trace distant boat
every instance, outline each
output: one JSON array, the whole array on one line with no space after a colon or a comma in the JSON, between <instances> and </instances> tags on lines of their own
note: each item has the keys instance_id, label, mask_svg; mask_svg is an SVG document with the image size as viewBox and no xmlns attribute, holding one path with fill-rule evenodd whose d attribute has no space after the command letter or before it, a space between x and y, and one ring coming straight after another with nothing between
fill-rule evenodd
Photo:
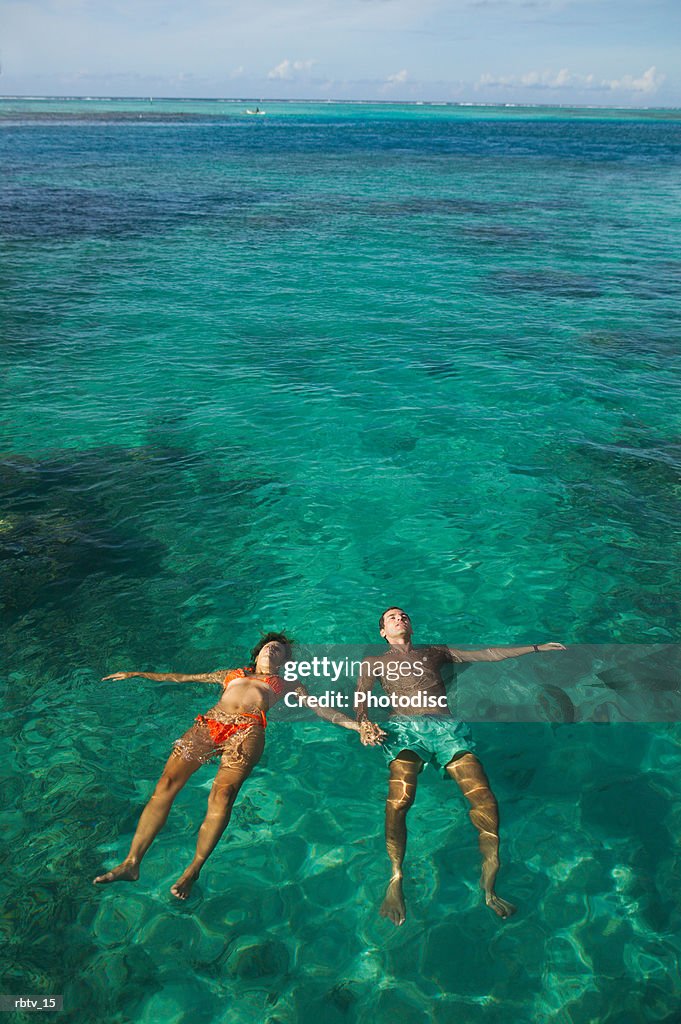
<instances>
[{"instance_id":1,"label":"distant boat","mask_svg":"<svg viewBox=\"0 0 681 1024\"><path fill-rule=\"evenodd\" d=\"M263 116L267 113L256 106L255 110L250 109L246 109L246 114L253 115Z\"/></svg>"}]
</instances>

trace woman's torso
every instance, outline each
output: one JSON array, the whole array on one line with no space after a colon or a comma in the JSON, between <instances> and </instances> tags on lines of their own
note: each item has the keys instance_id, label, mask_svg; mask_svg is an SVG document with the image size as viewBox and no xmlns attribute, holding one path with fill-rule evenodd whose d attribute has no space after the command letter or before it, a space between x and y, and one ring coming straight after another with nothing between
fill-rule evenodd
<instances>
[{"instance_id":1,"label":"woman's torso","mask_svg":"<svg viewBox=\"0 0 681 1024\"><path fill-rule=\"evenodd\" d=\"M226 679L220 699L211 710L222 715L233 715L245 712L267 711L278 700L282 690L282 680L276 676L258 676L248 669L225 672ZM206 715L210 717L210 710Z\"/></svg>"}]
</instances>

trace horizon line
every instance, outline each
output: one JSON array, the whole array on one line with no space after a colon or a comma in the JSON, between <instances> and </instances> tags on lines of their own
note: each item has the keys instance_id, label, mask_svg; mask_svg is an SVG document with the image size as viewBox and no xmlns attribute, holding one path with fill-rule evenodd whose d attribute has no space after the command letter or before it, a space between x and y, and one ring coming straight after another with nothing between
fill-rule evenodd
<instances>
[{"instance_id":1,"label":"horizon line","mask_svg":"<svg viewBox=\"0 0 681 1024\"><path fill-rule=\"evenodd\" d=\"M544 103L491 101L392 99L379 98L353 99L278 97L265 97L241 96L237 97L219 96L176 96L150 95L88 95L63 94L47 95L25 94L0 95L0 101L11 100L43 101L60 100L109 101L128 100L146 102L151 100L191 102L272 103L361 104L392 105L425 105L461 107L484 107L565 109L643 111L659 110L670 111L681 111L681 106L629 106L579 103Z\"/></svg>"}]
</instances>

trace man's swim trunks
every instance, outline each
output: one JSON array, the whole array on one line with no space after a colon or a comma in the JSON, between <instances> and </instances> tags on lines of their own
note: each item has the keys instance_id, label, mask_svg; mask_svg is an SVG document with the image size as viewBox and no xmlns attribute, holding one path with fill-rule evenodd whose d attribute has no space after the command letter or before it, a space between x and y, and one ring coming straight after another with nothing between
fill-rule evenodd
<instances>
[{"instance_id":1,"label":"man's swim trunks","mask_svg":"<svg viewBox=\"0 0 681 1024\"><path fill-rule=\"evenodd\" d=\"M411 750L426 763L440 768L443 775L447 777L445 767L456 755L475 750L475 745L468 725L450 716L423 715L421 716L392 716L381 726L388 735L381 745L388 763L395 759L402 750Z\"/></svg>"}]
</instances>

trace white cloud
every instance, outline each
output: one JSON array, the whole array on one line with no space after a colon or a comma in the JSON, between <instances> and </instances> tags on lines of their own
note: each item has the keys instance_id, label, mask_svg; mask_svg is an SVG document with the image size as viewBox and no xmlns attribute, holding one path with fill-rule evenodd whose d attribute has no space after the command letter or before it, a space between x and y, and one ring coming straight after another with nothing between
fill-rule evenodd
<instances>
[{"instance_id":1,"label":"white cloud","mask_svg":"<svg viewBox=\"0 0 681 1024\"><path fill-rule=\"evenodd\" d=\"M478 81L477 86L482 87L508 88L520 85L527 88L538 89L559 89L580 87L593 88L595 79L592 74L584 76L572 73L564 67L557 72L547 71L531 71L519 76L496 76L489 74L482 75Z\"/></svg>"},{"instance_id":2,"label":"white cloud","mask_svg":"<svg viewBox=\"0 0 681 1024\"><path fill-rule=\"evenodd\" d=\"M654 93L666 77L653 66L637 77L628 74L617 80L597 80L593 73L585 75L570 72L566 67L556 72L546 70L541 72L534 70L519 76L497 76L487 73L480 76L475 88L510 88L519 86L530 89L546 90L579 89L602 91L624 91Z\"/></svg>"},{"instance_id":3,"label":"white cloud","mask_svg":"<svg viewBox=\"0 0 681 1024\"><path fill-rule=\"evenodd\" d=\"M665 78L664 74L658 73L655 66L651 66L637 78L630 75L625 75L621 79L604 82L603 85L613 90L625 90L634 92L651 93L655 92Z\"/></svg>"},{"instance_id":4,"label":"white cloud","mask_svg":"<svg viewBox=\"0 0 681 1024\"><path fill-rule=\"evenodd\" d=\"M267 77L271 80L291 81L299 77L299 72L309 72L317 62L315 59L301 60L293 60L285 59L269 71Z\"/></svg>"},{"instance_id":5,"label":"white cloud","mask_svg":"<svg viewBox=\"0 0 681 1024\"><path fill-rule=\"evenodd\" d=\"M585 76L572 73L566 68L562 68L556 73L548 71L540 72L532 71L520 77L520 84L536 88L558 89L584 86L589 87L593 85L594 75Z\"/></svg>"},{"instance_id":6,"label":"white cloud","mask_svg":"<svg viewBox=\"0 0 681 1024\"><path fill-rule=\"evenodd\" d=\"M409 82L408 91L414 89L409 80L409 75L407 69L402 69L390 75L379 85L378 93L384 95L390 95L394 89L398 90Z\"/></svg>"}]
</instances>

